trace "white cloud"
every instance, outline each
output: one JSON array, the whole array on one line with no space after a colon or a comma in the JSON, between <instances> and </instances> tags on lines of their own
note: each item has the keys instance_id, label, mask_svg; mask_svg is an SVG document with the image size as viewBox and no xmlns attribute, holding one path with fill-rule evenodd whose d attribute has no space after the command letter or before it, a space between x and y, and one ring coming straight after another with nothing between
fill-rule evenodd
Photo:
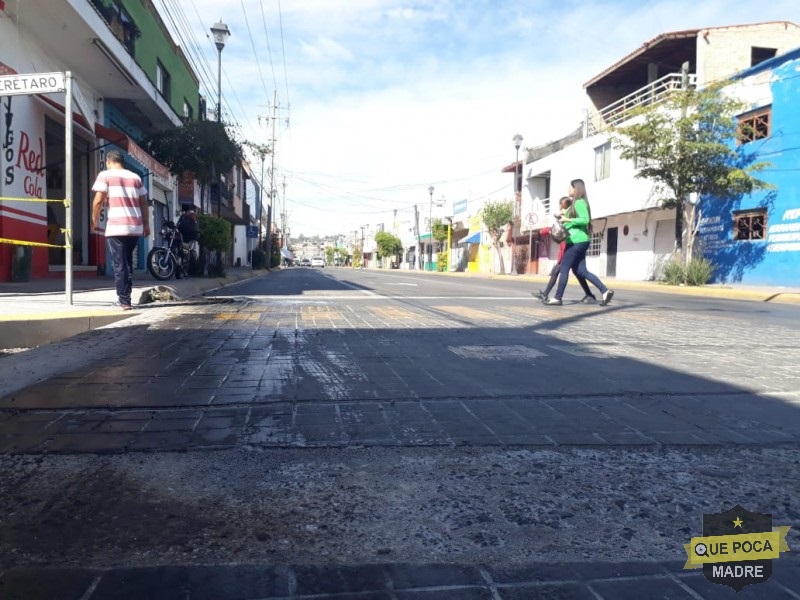
<instances>
[{"instance_id":1,"label":"white cloud","mask_svg":"<svg viewBox=\"0 0 800 600\"><path fill-rule=\"evenodd\" d=\"M584 105L582 84L655 36L668 31L754 22L752 6L735 0L698 4L692 0L657 0L646 2L610 0L600 3L542 0L439 0L430 4L405 0L306 0L299 2L240 0L195 0L181 5L212 74L204 89L216 103L216 50L207 38L208 28L221 14L233 33L223 54L225 112L241 125L241 137L263 144L271 134L264 118L277 88L281 120L277 125L276 183L286 180L285 201L293 234L346 233L365 223L390 222L394 208L409 213L414 203L427 207L430 184L449 200L471 197L511 198L512 176L499 172L516 158L511 139L516 132L524 136L523 147L540 145L572 131L580 122ZM786 20L796 13L796 0L778 0L759 6L757 21ZM289 129L282 125L288 113Z\"/></svg>"}]
</instances>

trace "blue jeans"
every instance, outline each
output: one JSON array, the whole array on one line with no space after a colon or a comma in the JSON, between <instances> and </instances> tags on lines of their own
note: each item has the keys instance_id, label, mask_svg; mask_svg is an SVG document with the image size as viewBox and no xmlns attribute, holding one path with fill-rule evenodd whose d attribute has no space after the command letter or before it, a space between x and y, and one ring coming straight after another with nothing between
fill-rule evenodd
<instances>
[{"instance_id":1,"label":"blue jeans","mask_svg":"<svg viewBox=\"0 0 800 600\"><path fill-rule=\"evenodd\" d=\"M112 261L116 291L120 304L127 305L131 305L131 295L133 283L132 277L133 267L133 253L137 246L139 240L139 236L109 236L107 239Z\"/></svg>"},{"instance_id":2,"label":"blue jeans","mask_svg":"<svg viewBox=\"0 0 800 600\"><path fill-rule=\"evenodd\" d=\"M582 278L593 284L603 295L608 289L598 277L590 272L586 267L585 259L589 246L589 241L575 244L567 245L561 264L558 285L555 296L555 298L561 300L567 285L570 269L578 279Z\"/></svg>"}]
</instances>

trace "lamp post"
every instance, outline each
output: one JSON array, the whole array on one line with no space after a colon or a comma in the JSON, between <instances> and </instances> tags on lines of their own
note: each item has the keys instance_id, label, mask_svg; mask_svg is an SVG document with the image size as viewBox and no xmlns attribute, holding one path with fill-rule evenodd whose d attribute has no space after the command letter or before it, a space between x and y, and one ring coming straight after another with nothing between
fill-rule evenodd
<instances>
[{"instance_id":1,"label":"lamp post","mask_svg":"<svg viewBox=\"0 0 800 600\"><path fill-rule=\"evenodd\" d=\"M226 42L227 38L231 35L227 25L220 21L211 26L211 31L214 37L215 44L218 51L218 91L217 114L217 121L221 123L221 54Z\"/></svg>"},{"instance_id":2,"label":"lamp post","mask_svg":"<svg viewBox=\"0 0 800 600\"><path fill-rule=\"evenodd\" d=\"M518 274L517 271L515 257L515 248L514 227L516 223L516 219L520 212L521 192L521 180L519 164L519 149L523 140L523 136L517 133L512 139L516 150L516 156L514 166L514 181L515 203L514 216L511 233L512 237L511 246L511 274L514 275Z\"/></svg>"},{"instance_id":3,"label":"lamp post","mask_svg":"<svg viewBox=\"0 0 800 600\"><path fill-rule=\"evenodd\" d=\"M429 206L429 234L428 257L428 261L429 269L432 262L432 243L433 239L432 226L432 199L434 188L431 184L428 189L430 199Z\"/></svg>"},{"instance_id":4,"label":"lamp post","mask_svg":"<svg viewBox=\"0 0 800 600\"><path fill-rule=\"evenodd\" d=\"M447 236L447 249L446 253L447 259L445 272L450 272L451 262L451 233L452 229L453 217L445 217L448 223Z\"/></svg>"},{"instance_id":5,"label":"lamp post","mask_svg":"<svg viewBox=\"0 0 800 600\"><path fill-rule=\"evenodd\" d=\"M360 268L363 269L365 268L365 255L364 242L365 244L364 232L365 228L369 225L361 225L361 263Z\"/></svg>"}]
</instances>

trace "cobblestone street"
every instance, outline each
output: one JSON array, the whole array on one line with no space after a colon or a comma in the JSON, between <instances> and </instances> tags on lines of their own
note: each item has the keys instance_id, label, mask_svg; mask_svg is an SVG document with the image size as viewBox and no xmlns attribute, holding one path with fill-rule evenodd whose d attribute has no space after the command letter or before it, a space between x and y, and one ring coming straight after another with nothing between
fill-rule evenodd
<instances>
[{"instance_id":1,"label":"cobblestone street","mask_svg":"<svg viewBox=\"0 0 800 600\"><path fill-rule=\"evenodd\" d=\"M689 308L665 301L621 301L608 308L573 303L555 310L520 296L441 293L385 295L347 289L318 291L296 296L210 298L148 309L132 319L30 352L41 361L71 359L70 367L7 392L0 400L1 499L10 508L0 524L0 584L10 591L69 582L77 598L106 598L110 589L130 590L129 597L147 597L150 589L191 591L190 598L215 598L215 585L242 591L227 598L643 598L657 584L664 598L718 598L731 591L708 583L699 571L683 570L685 542L701 533L701 517L739 503L752 511L771 512L776 526L798 522L797 444L800 439L800 382L793 350L799 327L781 319L760 318L748 302L725 307L699 303ZM745 589L738 597L799 597L800 565L791 553L776 561L771 582ZM25 378L24 354L0 358L3 372ZM787 538L791 548L800 545L795 526Z\"/></svg>"}]
</instances>

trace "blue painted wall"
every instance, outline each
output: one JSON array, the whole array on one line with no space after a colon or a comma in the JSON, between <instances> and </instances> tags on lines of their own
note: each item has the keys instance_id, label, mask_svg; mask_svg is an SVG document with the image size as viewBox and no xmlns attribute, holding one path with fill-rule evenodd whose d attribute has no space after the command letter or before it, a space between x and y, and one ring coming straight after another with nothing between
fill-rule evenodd
<instances>
[{"instance_id":1,"label":"blue painted wall","mask_svg":"<svg viewBox=\"0 0 800 600\"><path fill-rule=\"evenodd\" d=\"M698 205L703 213L696 241L699 252L718 266L713 280L719 283L737 283L777 286L800 286L800 116L800 48L740 73L737 78L741 79L759 73L771 73L772 112L770 137L743 145L741 150L752 153L756 162L769 162L772 166L758 176L773 185L773 189L734 199L702 198ZM767 231L765 240L733 241L734 212L763 207L767 208Z\"/></svg>"}]
</instances>

